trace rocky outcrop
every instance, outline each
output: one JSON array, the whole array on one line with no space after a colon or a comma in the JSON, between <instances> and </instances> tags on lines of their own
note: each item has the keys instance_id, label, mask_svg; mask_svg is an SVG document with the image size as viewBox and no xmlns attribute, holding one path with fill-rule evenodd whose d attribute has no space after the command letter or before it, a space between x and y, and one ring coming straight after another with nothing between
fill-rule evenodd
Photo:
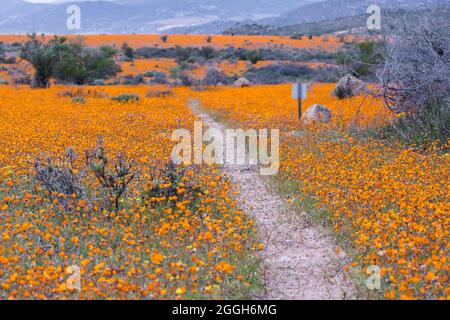
<instances>
[{"instance_id":1,"label":"rocky outcrop","mask_svg":"<svg viewBox=\"0 0 450 320\"><path fill-rule=\"evenodd\" d=\"M348 73L347 75L340 79L337 84L333 91L333 95L341 99L354 96L363 93L367 89L367 85L362 81Z\"/></svg>"}]
</instances>

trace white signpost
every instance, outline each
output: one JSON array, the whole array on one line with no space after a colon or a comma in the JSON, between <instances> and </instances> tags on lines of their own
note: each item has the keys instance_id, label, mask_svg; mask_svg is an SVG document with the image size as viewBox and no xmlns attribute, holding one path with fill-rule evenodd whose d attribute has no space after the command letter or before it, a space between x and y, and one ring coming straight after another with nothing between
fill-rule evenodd
<instances>
[{"instance_id":1,"label":"white signpost","mask_svg":"<svg viewBox=\"0 0 450 320\"><path fill-rule=\"evenodd\" d=\"M302 116L302 100L307 98L307 87L306 83L293 83L292 90L292 98L298 100L298 116L300 120Z\"/></svg>"}]
</instances>

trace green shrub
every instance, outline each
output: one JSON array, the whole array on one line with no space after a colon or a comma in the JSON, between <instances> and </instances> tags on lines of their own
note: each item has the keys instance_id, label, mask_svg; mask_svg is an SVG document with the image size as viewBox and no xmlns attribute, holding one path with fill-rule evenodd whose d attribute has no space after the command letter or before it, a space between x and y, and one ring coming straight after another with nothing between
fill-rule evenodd
<instances>
[{"instance_id":1,"label":"green shrub","mask_svg":"<svg viewBox=\"0 0 450 320\"><path fill-rule=\"evenodd\" d=\"M354 96L354 95L353 91L349 85L349 87L341 86L343 85L339 85L334 89L333 93L337 98L341 100L346 98Z\"/></svg>"},{"instance_id":2,"label":"green shrub","mask_svg":"<svg viewBox=\"0 0 450 320\"><path fill-rule=\"evenodd\" d=\"M114 60L117 50L108 46L102 46L99 48L89 48L78 42L70 42L65 38L56 36L48 42L43 38L39 39L34 35L29 35L29 39L24 43L21 49L20 57L32 64L35 70L34 78L32 82L33 86L45 88L49 86L51 77L67 82L72 82L81 85L99 79L106 79L117 74L121 70Z\"/></svg>"},{"instance_id":3,"label":"green shrub","mask_svg":"<svg viewBox=\"0 0 450 320\"><path fill-rule=\"evenodd\" d=\"M85 98L82 96L76 96L72 98L72 100L74 103L81 104L85 104L87 102Z\"/></svg>"},{"instance_id":4,"label":"green shrub","mask_svg":"<svg viewBox=\"0 0 450 320\"><path fill-rule=\"evenodd\" d=\"M114 101L123 103L134 102L140 101L140 96L136 94L120 94L120 95L110 98Z\"/></svg>"},{"instance_id":5,"label":"green shrub","mask_svg":"<svg viewBox=\"0 0 450 320\"><path fill-rule=\"evenodd\" d=\"M398 139L407 145L422 146L426 147L433 143L438 141L442 145L447 145L450 138L450 107L444 103L438 105L427 107L424 112L415 115L407 114L399 114L398 119L392 124L381 129L377 134L383 138L387 139L394 138ZM448 146L446 151L448 152Z\"/></svg>"},{"instance_id":6,"label":"green shrub","mask_svg":"<svg viewBox=\"0 0 450 320\"><path fill-rule=\"evenodd\" d=\"M134 58L134 50L126 43L125 42L122 46L121 50L124 56L130 61L132 61Z\"/></svg>"},{"instance_id":7,"label":"green shrub","mask_svg":"<svg viewBox=\"0 0 450 320\"><path fill-rule=\"evenodd\" d=\"M367 41L351 45L345 49L336 53L336 63L341 66L349 70L346 71L360 77L366 77L370 79L375 79L375 74L377 69L384 59L382 52L381 43L370 41Z\"/></svg>"}]
</instances>

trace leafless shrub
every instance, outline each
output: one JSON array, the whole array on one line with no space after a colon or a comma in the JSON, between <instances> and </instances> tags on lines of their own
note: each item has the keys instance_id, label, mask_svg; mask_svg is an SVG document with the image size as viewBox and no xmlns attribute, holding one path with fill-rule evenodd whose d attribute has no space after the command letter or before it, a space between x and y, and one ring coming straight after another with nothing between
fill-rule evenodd
<instances>
[{"instance_id":1,"label":"leafless shrub","mask_svg":"<svg viewBox=\"0 0 450 320\"><path fill-rule=\"evenodd\" d=\"M138 171L134 169L134 160L127 160L123 154L119 154L116 160L111 163L108 156L106 155L103 141L100 137L96 148L92 151L86 151L86 162L95 175L104 191L104 206L109 208L113 207L117 211L119 208L120 200L133 180L137 177Z\"/></svg>"},{"instance_id":2,"label":"leafless shrub","mask_svg":"<svg viewBox=\"0 0 450 320\"><path fill-rule=\"evenodd\" d=\"M170 97L174 96L174 92L171 90L150 90L146 93L146 97L149 98L163 98Z\"/></svg>"},{"instance_id":3,"label":"leafless shrub","mask_svg":"<svg viewBox=\"0 0 450 320\"><path fill-rule=\"evenodd\" d=\"M392 27L392 31L386 43L386 56L384 66L379 74L379 78L383 88L383 96L388 107L395 112L422 113L424 109L437 104L450 103L450 8L446 6L424 12L420 11L416 15L413 11L398 18Z\"/></svg>"},{"instance_id":4,"label":"leafless shrub","mask_svg":"<svg viewBox=\"0 0 450 320\"><path fill-rule=\"evenodd\" d=\"M11 80L12 84L18 86L16 85L29 84L31 83L31 79L30 75L25 72L21 71L22 70L17 70L17 71L12 73L11 76Z\"/></svg>"},{"instance_id":5,"label":"leafless shrub","mask_svg":"<svg viewBox=\"0 0 450 320\"><path fill-rule=\"evenodd\" d=\"M85 166L80 166L76 167L75 161L76 157L70 148L62 161L55 161L48 157L45 162L40 159L36 159L34 164L36 181L46 189L51 199L55 199L69 211L73 204L73 200L87 200L91 205L94 201L107 210L112 209L118 210L120 201L122 197L128 189L133 180L139 176L139 170L134 169L134 160L127 160L123 154L116 155L116 160L111 162L105 151L103 140L99 138L96 148L91 151L86 151ZM93 173L100 185L103 195L99 198L95 191L97 188L87 184L86 178L89 173Z\"/></svg>"},{"instance_id":6,"label":"leafless shrub","mask_svg":"<svg viewBox=\"0 0 450 320\"><path fill-rule=\"evenodd\" d=\"M57 93L58 98L59 97L67 97L74 98L78 97L89 98L87 97L94 98L107 98L109 97L107 93L103 91L97 90L87 89L80 87L81 88L77 88L69 90L64 90Z\"/></svg>"},{"instance_id":7,"label":"leafless shrub","mask_svg":"<svg viewBox=\"0 0 450 320\"><path fill-rule=\"evenodd\" d=\"M88 198L82 184L82 174L76 174L74 170L74 165L75 157L73 151L69 149L63 161L57 164L49 157L46 162L36 158L34 164L36 172L35 179L42 184L49 193L50 197L56 199L66 207L69 199L73 197L76 199Z\"/></svg>"},{"instance_id":8,"label":"leafless shrub","mask_svg":"<svg viewBox=\"0 0 450 320\"><path fill-rule=\"evenodd\" d=\"M378 74L381 86L380 94L384 99L387 107L394 112L401 115L393 126L403 139L409 142L422 144L439 139L445 144L450 136L449 123L450 119L450 6L441 6L435 9L417 12L410 12L396 19L386 40L385 57L385 62Z\"/></svg>"}]
</instances>

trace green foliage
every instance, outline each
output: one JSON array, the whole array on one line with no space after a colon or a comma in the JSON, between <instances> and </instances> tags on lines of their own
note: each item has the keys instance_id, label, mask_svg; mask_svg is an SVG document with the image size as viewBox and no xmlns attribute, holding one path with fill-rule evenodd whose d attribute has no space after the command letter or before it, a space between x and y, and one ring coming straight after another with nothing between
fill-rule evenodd
<instances>
[{"instance_id":1,"label":"green foliage","mask_svg":"<svg viewBox=\"0 0 450 320\"><path fill-rule=\"evenodd\" d=\"M29 61L33 66L35 70L34 83L35 87L48 87L50 78L54 77L62 81L73 82L80 85L98 79L107 78L116 74L120 71L120 67L116 64L114 60L117 50L108 46L103 46L98 49L89 48L80 43L72 42L68 42L66 38L56 36L51 40L46 42L44 38L38 39L35 34L32 34L22 47L20 57L25 60Z\"/></svg>"},{"instance_id":2,"label":"green foliage","mask_svg":"<svg viewBox=\"0 0 450 320\"><path fill-rule=\"evenodd\" d=\"M171 206L176 207L177 202L189 199L189 203L187 205L194 210L201 201L202 197L205 193L205 191L195 185L191 182L185 182L183 179L185 173L185 169L177 166L169 162L165 169L161 169L160 178L152 182L152 185L149 189L145 190L141 201L144 203L152 198L164 198L165 202L160 202L160 205ZM185 191L181 194L177 191L182 187ZM164 184L168 184L169 186L165 188L160 187Z\"/></svg>"},{"instance_id":3,"label":"green foliage","mask_svg":"<svg viewBox=\"0 0 450 320\"><path fill-rule=\"evenodd\" d=\"M117 52L118 51L108 46L103 46L98 49L94 49L88 48L76 43L70 43L65 46L60 59L54 68L54 73L55 77L64 81L73 82L79 85L99 79L108 78L115 75L120 71L120 67L114 62L114 57Z\"/></svg>"},{"instance_id":4,"label":"green foliage","mask_svg":"<svg viewBox=\"0 0 450 320\"><path fill-rule=\"evenodd\" d=\"M167 81L167 77L165 73L158 71L149 71L151 72L147 72L142 76L151 78L151 82L154 83L161 84L165 84Z\"/></svg>"},{"instance_id":5,"label":"green foliage","mask_svg":"<svg viewBox=\"0 0 450 320\"><path fill-rule=\"evenodd\" d=\"M214 48L210 46L205 46L207 47L202 47L199 52L199 54L200 56L206 58L204 59L210 60L216 57L217 55L217 50Z\"/></svg>"},{"instance_id":6,"label":"green foliage","mask_svg":"<svg viewBox=\"0 0 450 320\"><path fill-rule=\"evenodd\" d=\"M86 103L86 99L82 96L76 96L72 98L72 101L77 104L84 104Z\"/></svg>"},{"instance_id":7,"label":"green foliage","mask_svg":"<svg viewBox=\"0 0 450 320\"><path fill-rule=\"evenodd\" d=\"M129 60L133 60L134 58L134 50L126 43L124 43L121 49L124 56Z\"/></svg>"},{"instance_id":8,"label":"green foliage","mask_svg":"<svg viewBox=\"0 0 450 320\"><path fill-rule=\"evenodd\" d=\"M168 40L168 36L167 35L162 35L160 38L165 44Z\"/></svg>"},{"instance_id":9,"label":"green foliage","mask_svg":"<svg viewBox=\"0 0 450 320\"><path fill-rule=\"evenodd\" d=\"M261 54L259 51L255 50L250 50L245 53L244 60L250 61L252 64L256 64L258 62L263 59Z\"/></svg>"},{"instance_id":10,"label":"green foliage","mask_svg":"<svg viewBox=\"0 0 450 320\"><path fill-rule=\"evenodd\" d=\"M175 49L175 57L176 61L180 66L183 62L184 63L188 62L195 51L195 48L189 47L184 47L176 46Z\"/></svg>"},{"instance_id":11,"label":"green foliage","mask_svg":"<svg viewBox=\"0 0 450 320\"><path fill-rule=\"evenodd\" d=\"M432 106L428 106L425 111L414 115L410 114L400 114L397 120L391 125L385 127L377 133L378 136L385 139L389 139L393 137L396 139L400 139L405 144L410 145L426 147L437 141L442 145L447 145L450 138L450 110L448 105L443 103Z\"/></svg>"},{"instance_id":12,"label":"green foliage","mask_svg":"<svg viewBox=\"0 0 450 320\"><path fill-rule=\"evenodd\" d=\"M359 43L350 46L347 50L343 51L339 51L336 55L336 64L346 67L350 69L351 73L359 77L373 76L377 67L381 64L384 59L380 49L380 44L376 42L370 41L367 41Z\"/></svg>"},{"instance_id":13,"label":"green foliage","mask_svg":"<svg viewBox=\"0 0 450 320\"><path fill-rule=\"evenodd\" d=\"M136 94L123 94L110 98L114 101L123 103L134 102L140 101L140 96Z\"/></svg>"},{"instance_id":14,"label":"green foliage","mask_svg":"<svg viewBox=\"0 0 450 320\"><path fill-rule=\"evenodd\" d=\"M352 88L349 86L345 86L339 85L334 89L333 93L337 98L341 100L346 98L354 96L354 94Z\"/></svg>"},{"instance_id":15,"label":"green foliage","mask_svg":"<svg viewBox=\"0 0 450 320\"><path fill-rule=\"evenodd\" d=\"M66 38L62 37L61 38L56 36L46 43L43 34L40 41L36 36L36 34L31 34L29 38L23 45L21 49L20 56L23 59L31 63L35 70L35 74L33 80L34 86L43 88L44 87L48 87L50 82L50 78L53 74L54 68L59 58L59 55L66 42Z\"/></svg>"}]
</instances>

